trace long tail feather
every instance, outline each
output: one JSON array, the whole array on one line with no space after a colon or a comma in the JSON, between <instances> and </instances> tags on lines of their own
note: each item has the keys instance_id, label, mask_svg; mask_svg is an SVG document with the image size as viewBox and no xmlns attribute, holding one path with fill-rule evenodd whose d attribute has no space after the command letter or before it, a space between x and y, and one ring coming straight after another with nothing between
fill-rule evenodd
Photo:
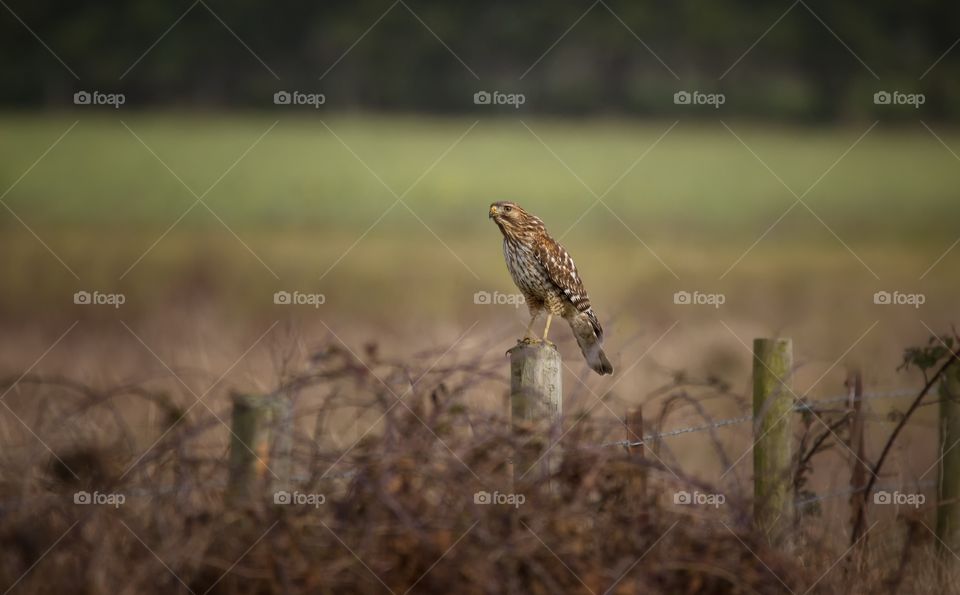
<instances>
[{"instance_id":1,"label":"long tail feather","mask_svg":"<svg viewBox=\"0 0 960 595\"><path fill-rule=\"evenodd\" d=\"M613 368L602 348L603 332L602 328L592 309L588 309L584 312L579 313L568 319L572 331L589 366L600 375L613 374Z\"/></svg>"}]
</instances>

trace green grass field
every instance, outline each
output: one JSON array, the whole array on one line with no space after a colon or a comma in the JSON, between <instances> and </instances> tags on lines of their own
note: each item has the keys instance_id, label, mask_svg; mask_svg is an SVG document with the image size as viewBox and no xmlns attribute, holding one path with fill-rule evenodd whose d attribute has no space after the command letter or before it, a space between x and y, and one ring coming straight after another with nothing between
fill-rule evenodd
<instances>
[{"instance_id":1,"label":"green grass field","mask_svg":"<svg viewBox=\"0 0 960 595\"><path fill-rule=\"evenodd\" d=\"M718 123L680 121L629 173L625 173L673 123L610 120L482 119L452 148L474 120L376 116L284 117L278 121L262 115L65 114L55 117L8 113L0 118L0 181L10 185L76 120L77 125L4 200L23 217L38 224L166 228L193 201L191 194L126 128L125 124L196 193L203 193L272 126L276 125L204 198L230 225L244 228L317 227L329 229L370 224L394 199L375 177L401 195L437 160L451 149L404 198L429 223L458 230L482 227L487 202L512 197L544 215L555 228L567 229L594 200L577 179L600 195L623 176L604 200L640 233L664 236L693 232L755 234L790 205L794 198L732 133L736 135L794 191L801 195L856 142L872 123L838 129L783 128L737 121ZM880 122L804 199L837 230L861 236L954 230L960 204L955 195L960 176L956 159L921 125L893 128ZM607 227L610 219L600 209L584 219L584 226ZM960 134L937 130L946 144L960 150Z\"/></svg>"},{"instance_id":2,"label":"green grass field","mask_svg":"<svg viewBox=\"0 0 960 595\"><path fill-rule=\"evenodd\" d=\"M956 196L960 173L957 160L923 125L905 126L866 123L828 130L744 122L511 119L483 119L292 114L279 120L260 114L76 113L53 116L11 112L0 117L0 186L11 186L75 121L77 125L2 198L39 237L40 241L8 212L0 220L10 270L1 299L6 311L21 316L45 316L76 289L101 287L129 294L126 312L157 312L195 297L208 297L226 311L270 310L272 291L299 287L326 293L327 311L355 319L377 320L453 318L471 308L474 291L513 291L502 262L499 234L485 216L490 201L513 198L541 216L576 257L592 295L606 312L643 321L673 317L672 293L680 288L724 291L729 297L724 312L771 328L830 333L849 323L843 337L860 328L855 320L810 322L843 306L858 312L874 291L884 288L928 291L934 311L948 313L958 288L951 274L960 252L948 254L922 282L920 276L957 239L960 204ZM947 146L960 148L960 133L932 126ZM778 177L811 207L797 206L771 228L796 200ZM191 189L210 207L196 205Z\"/></svg>"}]
</instances>

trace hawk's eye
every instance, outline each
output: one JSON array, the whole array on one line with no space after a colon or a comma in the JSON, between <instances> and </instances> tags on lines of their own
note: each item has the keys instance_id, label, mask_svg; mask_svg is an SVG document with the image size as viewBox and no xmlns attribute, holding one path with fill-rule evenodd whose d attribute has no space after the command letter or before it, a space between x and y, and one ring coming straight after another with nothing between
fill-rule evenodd
<instances>
[{"instance_id":1,"label":"hawk's eye","mask_svg":"<svg viewBox=\"0 0 960 595\"><path fill-rule=\"evenodd\" d=\"M512 208L511 206L505 206L504 209L504 211L508 213L511 212Z\"/></svg>"}]
</instances>

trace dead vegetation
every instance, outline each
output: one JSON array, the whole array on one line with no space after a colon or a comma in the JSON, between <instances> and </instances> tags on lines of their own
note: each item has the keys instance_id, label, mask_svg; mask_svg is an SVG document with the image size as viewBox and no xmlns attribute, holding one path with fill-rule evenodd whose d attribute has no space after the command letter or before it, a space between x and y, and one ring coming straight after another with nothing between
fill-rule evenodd
<instances>
[{"instance_id":1,"label":"dead vegetation","mask_svg":"<svg viewBox=\"0 0 960 595\"><path fill-rule=\"evenodd\" d=\"M871 527L861 549L845 552L844 536L822 531L832 520L813 515L805 519L790 547L774 547L751 527L750 488L722 490L684 474L665 448L643 459L620 448L596 447L609 438L610 428L573 412L553 442L540 438L533 427L516 432L498 412L477 410L463 396L479 383L499 380L500 361L479 360L445 368L434 365L437 354L414 354L406 361L383 360L372 345L363 350L364 360L335 343L300 359L293 350L275 357L278 381L274 394L292 395L296 409L292 479L280 484L265 453L246 498L226 499L228 430L216 418L229 421L229 412L186 407L156 380L95 388L65 378L15 375L2 381L36 404L55 402L70 412L56 423L47 451L36 434L28 448L4 447L0 485L0 585L31 593L378 593L382 592L533 593L803 593L946 592L943 566L933 551L932 536L920 526L925 510ZM676 377L657 392L668 397L660 419L685 404L710 419L689 386L733 399L725 383ZM514 486L510 459L520 444L559 451L561 463L545 481L531 473ZM161 413L150 430L128 424L121 410L132 403L150 403ZM726 493L726 502L716 507L677 505L677 492ZM332 427L343 426L345 417L355 421L358 431L332 439ZM730 460L716 434L710 437L720 461ZM99 503L77 503L77 493L86 493ZM290 502L277 501L277 489L287 492Z\"/></svg>"}]
</instances>

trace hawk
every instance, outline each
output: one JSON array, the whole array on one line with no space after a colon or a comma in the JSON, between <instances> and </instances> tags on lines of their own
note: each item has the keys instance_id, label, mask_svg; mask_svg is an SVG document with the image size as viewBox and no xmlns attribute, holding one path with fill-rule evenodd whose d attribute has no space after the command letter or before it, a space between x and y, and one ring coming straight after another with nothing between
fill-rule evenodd
<instances>
[{"instance_id":1,"label":"hawk","mask_svg":"<svg viewBox=\"0 0 960 595\"><path fill-rule=\"evenodd\" d=\"M543 338L546 342L553 316L561 316L568 322L589 366L600 375L612 374L613 368L602 349L603 331L571 257L563 247L549 235L542 220L512 202L502 201L491 204L488 215L499 227L503 235L503 249L507 266L513 280L525 298L531 315L524 340L528 342L540 342L530 334L533 325L542 310L548 312Z\"/></svg>"}]
</instances>

